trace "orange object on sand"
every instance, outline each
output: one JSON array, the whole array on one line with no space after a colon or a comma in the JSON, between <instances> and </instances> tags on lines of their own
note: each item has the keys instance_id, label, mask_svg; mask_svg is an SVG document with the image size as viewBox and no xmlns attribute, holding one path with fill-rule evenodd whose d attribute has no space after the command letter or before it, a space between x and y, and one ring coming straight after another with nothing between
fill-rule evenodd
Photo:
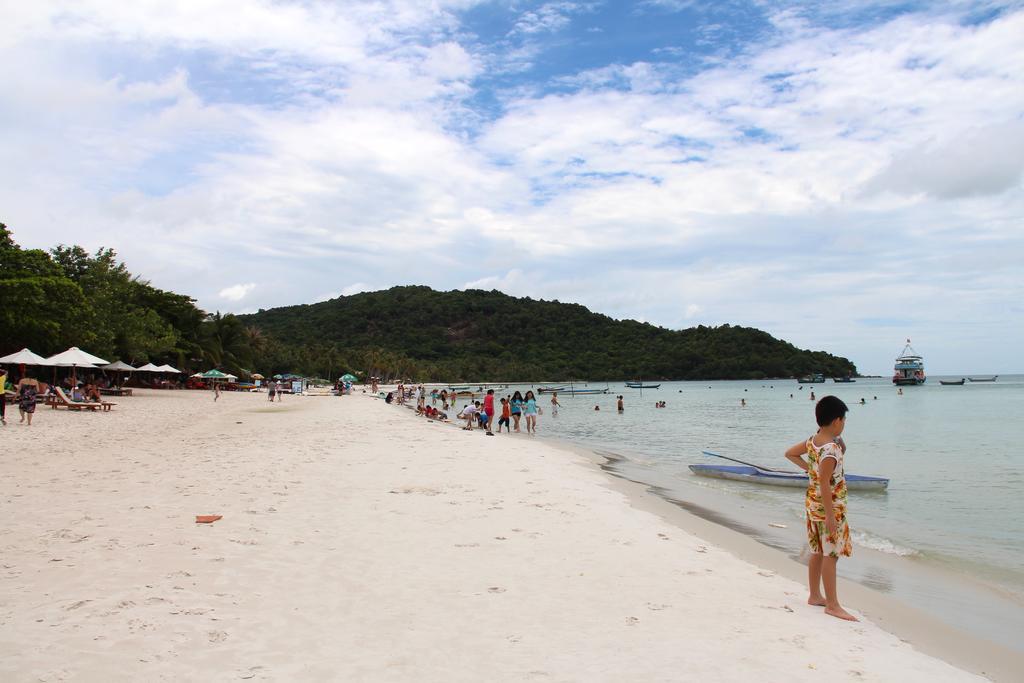
<instances>
[{"instance_id":1,"label":"orange object on sand","mask_svg":"<svg viewBox=\"0 0 1024 683\"><path fill-rule=\"evenodd\" d=\"M221 519L222 519L222 515L196 515L196 523L212 523Z\"/></svg>"}]
</instances>

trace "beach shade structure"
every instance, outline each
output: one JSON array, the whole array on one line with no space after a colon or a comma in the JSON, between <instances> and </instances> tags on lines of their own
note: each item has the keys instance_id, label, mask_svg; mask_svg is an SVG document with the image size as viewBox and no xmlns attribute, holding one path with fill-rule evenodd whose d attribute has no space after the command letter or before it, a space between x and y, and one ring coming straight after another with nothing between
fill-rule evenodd
<instances>
[{"instance_id":1,"label":"beach shade structure","mask_svg":"<svg viewBox=\"0 0 1024 683\"><path fill-rule=\"evenodd\" d=\"M251 373L250 377L255 380L262 380L266 378L262 375L258 373Z\"/></svg>"},{"instance_id":2,"label":"beach shade structure","mask_svg":"<svg viewBox=\"0 0 1024 683\"><path fill-rule=\"evenodd\" d=\"M26 377L25 365L47 365L46 359L32 352L27 347L19 351L0 358L0 364L18 364L20 377Z\"/></svg>"},{"instance_id":3,"label":"beach shade structure","mask_svg":"<svg viewBox=\"0 0 1024 683\"><path fill-rule=\"evenodd\" d=\"M123 383L123 372L134 372L136 369L132 366L119 360L114 362L100 367L101 370L105 371L118 372L118 387Z\"/></svg>"},{"instance_id":4,"label":"beach shade structure","mask_svg":"<svg viewBox=\"0 0 1024 683\"><path fill-rule=\"evenodd\" d=\"M57 367L72 367L72 380L77 381L76 372L77 367L85 367L94 368L97 366L107 365L108 361L88 353L76 347L71 347L65 351L47 358L45 364Z\"/></svg>"},{"instance_id":5,"label":"beach shade structure","mask_svg":"<svg viewBox=\"0 0 1024 683\"><path fill-rule=\"evenodd\" d=\"M100 369L109 371L134 372L136 369L132 366L119 360L100 367Z\"/></svg>"},{"instance_id":6,"label":"beach shade structure","mask_svg":"<svg viewBox=\"0 0 1024 683\"><path fill-rule=\"evenodd\" d=\"M136 372L155 372L153 373L165 372L160 367L155 365L151 363L146 364L136 369Z\"/></svg>"},{"instance_id":7,"label":"beach shade structure","mask_svg":"<svg viewBox=\"0 0 1024 683\"><path fill-rule=\"evenodd\" d=\"M181 374L181 371L168 364L166 364L158 367L159 371L177 374Z\"/></svg>"},{"instance_id":8,"label":"beach shade structure","mask_svg":"<svg viewBox=\"0 0 1024 683\"><path fill-rule=\"evenodd\" d=\"M76 347L71 347L65 351L54 355L46 359L46 365L65 367L93 367L101 365L107 365L108 361L88 353Z\"/></svg>"},{"instance_id":9,"label":"beach shade structure","mask_svg":"<svg viewBox=\"0 0 1024 683\"><path fill-rule=\"evenodd\" d=\"M221 379L227 379L229 376L224 373L216 369L212 369L200 375L205 379L212 379L216 380Z\"/></svg>"},{"instance_id":10,"label":"beach shade structure","mask_svg":"<svg viewBox=\"0 0 1024 683\"><path fill-rule=\"evenodd\" d=\"M194 378L201 378L203 377L203 373L199 372L192 374L191 377Z\"/></svg>"},{"instance_id":11,"label":"beach shade structure","mask_svg":"<svg viewBox=\"0 0 1024 683\"><path fill-rule=\"evenodd\" d=\"M26 347L19 351L0 358L0 364L35 365L49 365L46 359L34 353Z\"/></svg>"},{"instance_id":12,"label":"beach shade structure","mask_svg":"<svg viewBox=\"0 0 1024 683\"><path fill-rule=\"evenodd\" d=\"M348 382L354 382L359 381L357 377L351 374L346 374L341 377L341 381Z\"/></svg>"}]
</instances>

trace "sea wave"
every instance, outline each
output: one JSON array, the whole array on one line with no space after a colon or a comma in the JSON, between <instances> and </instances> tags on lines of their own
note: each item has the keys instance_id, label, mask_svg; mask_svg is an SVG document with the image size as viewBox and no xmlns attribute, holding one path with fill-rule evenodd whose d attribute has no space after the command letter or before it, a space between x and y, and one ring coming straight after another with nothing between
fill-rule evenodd
<instances>
[{"instance_id":1,"label":"sea wave","mask_svg":"<svg viewBox=\"0 0 1024 683\"><path fill-rule=\"evenodd\" d=\"M921 552L915 549L902 546L892 540L866 532L860 531L853 531L851 534L853 541L858 545L887 554L904 557L915 556L920 556Z\"/></svg>"}]
</instances>

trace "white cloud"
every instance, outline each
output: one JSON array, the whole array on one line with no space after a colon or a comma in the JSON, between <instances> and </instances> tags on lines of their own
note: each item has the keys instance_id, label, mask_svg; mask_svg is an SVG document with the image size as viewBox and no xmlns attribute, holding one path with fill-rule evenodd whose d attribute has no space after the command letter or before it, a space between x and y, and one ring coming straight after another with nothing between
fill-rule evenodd
<instances>
[{"instance_id":1,"label":"white cloud","mask_svg":"<svg viewBox=\"0 0 1024 683\"><path fill-rule=\"evenodd\" d=\"M590 5L551 2L520 17L519 44L480 45L461 28L457 12L471 2L225 3L90 2L20 4L0 33L0 59L20 66L0 74L0 145L6 152L0 171L0 216L28 247L70 242L115 247L132 269L166 288L193 294L208 308L227 301L262 307L309 301L344 279L344 293L369 290L369 284L424 283L446 289L461 285L584 303L606 313L679 326L701 321L757 324L809 347L825 332L805 324L836 300L849 321L880 319L896 297L915 311L915 324L949 338L936 320L991 318L1004 324L992 337L1020 339L1021 317L1004 306L1021 295L1022 134L1024 11L1009 12L985 24L960 23L957 16L908 15L867 28L823 29L796 10L778 13L772 37L695 73L674 63L614 63L558 78L556 94L521 83L503 91L481 89L488 78L506 78L541 55L543 41ZM876 329L828 327L829 343L874 349ZM499 98L497 114L478 104L477 96Z\"/></svg>"},{"instance_id":2,"label":"white cloud","mask_svg":"<svg viewBox=\"0 0 1024 683\"><path fill-rule=\"evenodd\" d=\"M243 300L256 286L255 282L254 283L238 284L220 290L217 296L232 302L237 302Z\"/></svg>"}]
</instances>

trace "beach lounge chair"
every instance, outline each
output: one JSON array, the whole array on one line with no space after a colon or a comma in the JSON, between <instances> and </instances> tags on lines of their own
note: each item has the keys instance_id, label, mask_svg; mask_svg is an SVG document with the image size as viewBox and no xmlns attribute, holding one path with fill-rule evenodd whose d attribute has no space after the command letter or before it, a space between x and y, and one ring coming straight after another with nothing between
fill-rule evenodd
<instances>
[{"instance_id":1,"label":"beach lounge chair","mask_svg":"<svg viewBox=\"0 0 1024 683\"><path fill-rule=\"evenodd\" d=\"M56 393L56 400L52 405L53 408L64 407L70 410L80 410L85 409L94 410L101 409L108 412L116 403L103 401L99 402L79 402L70 400L61 387L53 387Z\"/></svg>"}]
</instances>

